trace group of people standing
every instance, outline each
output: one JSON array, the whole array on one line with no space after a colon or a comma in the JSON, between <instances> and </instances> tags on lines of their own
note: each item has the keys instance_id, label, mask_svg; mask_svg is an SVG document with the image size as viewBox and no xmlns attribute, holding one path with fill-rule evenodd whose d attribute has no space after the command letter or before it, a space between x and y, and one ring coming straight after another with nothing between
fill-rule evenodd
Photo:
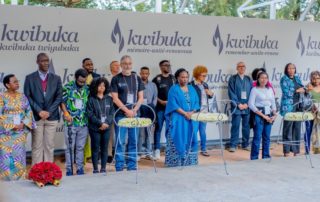
<instances>
[{"instance_id":1,"label":"group of people standing","mask_svg":"<svg viewBox=\"0 0 320 202\"><path fill-rule=\"evenodd\" d=\"M311 138L312 140L314 153L319 153L320 144L319 117L318 109L320 101L320 71L314 71L310 73L310 83L305 87L296 73L296 66L289 62L284 69L284 73L280 81L282 93L281 102L278 110L275 95L275 91L264 68L257 68L252 73L252 79L245 74L246 67L244 62L237 63L237 74L232 76L229 80L228 85L228 93L229 97L233 102L232 107L232 117L231 134L229 152L235 152L239 143L239 130L241 121L242 133L242 149L251 151L250 158L254 160L259 158L260 143L262 140L262 158L270 158L270 137L272 125L277 117L277 110L283 117L288 113L292 112L313 111L315 119L310 121L305 121L306 126L306 130L304 137L306 144L306 153L309 153L311 146ZM284 120L282 133L283 137L283 153L285 157L290 156L291 151L295 157L300 153L301 129L302 121L294 121ZM310 95L310 102L312 106L305 108L300 108L303 103L303 98ZM254 135L251 146L249 146L250 128L253 128Z\"/></svg>"},{"instance_id":2,"label":"group of people standing","mask_svg":"<svg viewBox=\"0 0 320 202\"><path fill-rule=\"evenodd\" d=\"M186 69L180 68L172 75L170 60L161 60L159 64L161 73L149 81L150 69L145 66L140 68L140 76L132 70L133 64L132 58L126 54L119 61L111 61L110 66L110 74L105 78L94 72L93 61L89 58L82 59L82 67L75 72L74 79L62 86L61 78L49 70L49 58L47 54L41 52L37 57L38 70L26 76L24 87L24 93L19 93L19 82L15 76L11 74L4 76L3 83L7 91L0 94L0 178L8 180L24 177L26 166L26 155L25 146L27 134L31 131L32 135L32 165L44 161L54 162L54 141L56 129L62 111L65 128L64 133L66 148L65 154L66 160L66 176L73 175L73 162L75 162L77 175L84 175L84 166L87 156L91 154L93 173L105 173L107 162L111 162L114 155L116 171L122 171L126 168L129 172L137 169L137 154L145 153L144 158L156 160L160 158L160 141L163 127L166 139L165 158L165 165L169 167L187 165L194 165L198 163L198 131L200 135L201 154L206 157L210 156L206 147L206 123L193 121L190 116L197 112L210 112L209 101L214 95L205 81L209 70L204 66L199 65L194 68L191 83L189 73ZM264 69L255 69L251 78L245 74L246 67L244 62L238 62L237 67L237 73L230 78L228 84L228 95L232 102L231 106L232 116L230 145L229 152L235 152L239 143L239 137L240 121L242 128L242 148L251 152L251 160L258 159L261 139L262 139L262 158L270 158L269 152L271 127L277 116L277 106L275 100L275 92ZM296 74L296 67L290 63L285 67L284 75L281 80L281 88L283 92L280 110L281 115L298 110L293 107L300 95L309 92L313 98L320 102L320 73L316 71L311 73L311 82L305 88ZM144 117L156 120L154 135L146 128L129 128L119 127L116 123L125 118ZM316 116L314 121L307 122L307 132L306 137L309 141L312 133L315 137L312 145L316 153L320 151L320 118ZM283 140L300 140L300 134L301 122L294 122L284 121L283 134ZM285 157L292 151L296 156L300 150L299 146L285 145L283 151ZM255 130L251 148L249 144L250 126ZM152 149L151 140L152 136L154 145ZM151 109L155 110L156 118ZM312 109L316 114L317 108Z\"/></svg>"},{"instance_id":3,"label":"group of people standing","mask_svg":"<svg viewBox=\"0 0 320 202\"><path fill-rule=\"evenodd\" d=\"M74 80L70 81L63 86L60 77L54 73L49 71L49 55L40 52L37 57L38 70L26 76L24 87L24 93L19 93L19 82L14 74L6 75L3 80L3 84L7 90L0 94L0 178L8 180L19 179L25 175L26 169L26 152L25 148L27 133L32 132L32 165L44 161L54 162L54 141L57 125L60 118L60 111L63 115L64 125L66 168L66 176L73 175L73 162L75 162L77 175L84 175L84 167L88 154L90 152L93 165L93 173L101 173L106 172L106 163L112 161L113 153L115 153L115 165L116 171L122 171L125 167L128 171L137 169L137 150L146 152L145 158L156 160L160 158L160 140L164 124L167 144L166 166L178 166L174 158L186 158L191 135L193 135L192 144L193 151L197 151L197 135L198 125L190 120L191 114L200 109L204 110L208 109L208 98L213 95L204 81L208 71L206 67L198 67L197 78L193 84L188 85L189 73L184 69L180 69L172 76L170 61L164 60L159 63L161 74L157 75L153 80L149 81L150 71L149 67L141 67L140 76L132 70L132 59L129 55L123 56L119 61L112 61L110 65L110 74L105 78L94 72L93 61L89 58L82 59L82 67L74 72ZM150 138L150 131L143 129L117 127L113 119L114 113L118 110L115 120L117 122L123 118L142 117L155 118L146 105L156 112L156 125L154 133L154 148L152 148ZM202 141L202 154L209 157L205 145L205 124L200 129ZM190 164L197 164L197 158L191 158ZM91 146L90 151L85 151L89 142ZM128 158L124 158L124 152L128 152ZM179 120L181 124L176 124L175 120ZM98 168L100 158L101 166ZM154 153L150 155L153 149Z\"/></svg>"}]
</instances>

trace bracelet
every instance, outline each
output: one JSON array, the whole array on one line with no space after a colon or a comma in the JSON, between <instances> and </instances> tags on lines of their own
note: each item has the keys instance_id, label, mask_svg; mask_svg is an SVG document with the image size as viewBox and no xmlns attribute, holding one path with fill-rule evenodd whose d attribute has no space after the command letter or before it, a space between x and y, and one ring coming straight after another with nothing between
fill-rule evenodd
<instances>
[{"instance_id":1,"label":"bracelet","mask_svg":"<svg viewBox=\"0 0 320 202\"><path fill-rule=\"evenodd\" d=\"M68 111L66 111L62 114L64 114L64 116L69 117L70 115Z\"/></svg>"}]
</instances>

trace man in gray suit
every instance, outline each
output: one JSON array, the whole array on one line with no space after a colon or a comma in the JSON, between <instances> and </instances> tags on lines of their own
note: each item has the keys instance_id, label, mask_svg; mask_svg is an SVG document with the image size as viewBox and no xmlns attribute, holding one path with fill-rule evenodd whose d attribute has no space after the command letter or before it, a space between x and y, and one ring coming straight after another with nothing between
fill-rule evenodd
<instances>
[{"instance_id":1,"label":"man in gray suit","mask_svg":"<svg viewBox=\"0 0 320 202\"><path fill-rule=\"evenodd\" d=\"M56 133L56 129L59 118L60 120L59 109L60 104L62 101L62 83L60 77L48 71L49 67L49 59L48 55L44 53L39 53L37 57L38 70L26 76L24 87L24 92L28 99L30 103L37 124L37 128L32 131L32 165L44 161L54 162L54 138Z\"/></svg>"}]
</instances>

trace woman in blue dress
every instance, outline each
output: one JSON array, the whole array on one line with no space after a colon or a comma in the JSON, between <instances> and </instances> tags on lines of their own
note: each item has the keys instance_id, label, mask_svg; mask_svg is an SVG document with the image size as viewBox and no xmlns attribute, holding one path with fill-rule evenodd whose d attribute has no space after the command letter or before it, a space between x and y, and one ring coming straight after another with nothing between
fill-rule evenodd
<instances>
[{"instance_id":1,"label":"woman in blue dress","mask_svg":"<svg viewBox=\"0 0 320 202\"><path fill-rule=\"evenodd\" d=\"M168 96L168 100L165 113L166 118L168 118L169 122L169 127L167 133L167 143L165 161L165 165L168 167L182 166L189 165L194 165L198 164L198 146L197 135L198 123L191 120L191 115L200 109L199 103L199 99L195 89L190 85L188 85L189 75L185 69L181 68L175 72L175 77L178 83L172 86L169 91Z\"/></svg>"}]
</instances>

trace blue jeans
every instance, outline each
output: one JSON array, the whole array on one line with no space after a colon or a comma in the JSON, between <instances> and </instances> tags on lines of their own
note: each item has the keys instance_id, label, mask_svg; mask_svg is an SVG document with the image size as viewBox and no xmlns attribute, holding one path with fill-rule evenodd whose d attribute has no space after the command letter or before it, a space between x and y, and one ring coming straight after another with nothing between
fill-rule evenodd
<instances>
[{"instance_id":1,"label":"blue jeans","mask_svg":"<svg viewBox=\"0 0 320 202\"><path fill-rule=\"evenodd\" d=\"M168 121L165 117L165 112L164 110L160 110L158 111L157 112L157 122L155 131L154 140L154 149L157 150L155 149L160 149L160 145L161 133L163 126L164 120L166 123L165 135L166 133L167 135L167 130L169 122Z\"/></svg>"},{"instance_id":2,"label":"blue jeans","mask_svg":"<svg viewBox=\"0 0 320 202\"><path fill-rule=\"evenodd\" d=\"M242 120L242 148L245 148L249 146L250 129L249 122L250 114L233 114L232 117L231 135L230 142L230 147L232 148L236 148L239 142L239 133L241 118Z\"/></svg>"},{"instance_id":3,"label":"blue jeans","mask_svg":"<svg viewBox=\"0 0 320 202\"><path fill-rule=\"evenodd\" d=\"M259 115L255 115L254 135L252 143L251 152L250 156L251 160L255 160L259 158L259 153L261 138L262 140L262 158L270 158L269 147L270 149L270 136L272 124L271 124L267 122L261 117Z\"/></svg>"},{"instance_id":4,"label":"blue jeans","mask_svg":"<svg viewBox=\"0 0 320 202\"><path fill-rule=\"evenodd\" d=\"M206 125L208 125L204 122L199 122L199 127L198 125L199 129L200 139L201 151L206 151Z\"/></svg>"},{"instance_id":5,"label":"blue jeans","mask_svg":"<svg viewBox=\"0 0 320 202\"><path fill-rule=\"evenodd\" d=\"M307 121L305 122L306 126L306 131L304 137L305 145L306 143L305 150L307 154L308 154L310 150L310 144L311 140L310 140L311 138L313 126L313 120L309 121Z\"/></svg>"},{"instance_id":6,"label":"blue jeans","mask_svg":"<svg viewBox=\"0 0 320 202\"><path fill-rule=\"evenodd\" d=\"M134 170L136 169L137 145L137 138L139 134L139 129L135 128L125 128L116 126L115 129L116 135L115 133L116 141L116 153L115 158L116 162L115 165L116 171L122 171L124 167L124 163L125 157L124 159L125 151L125 140L128 133L128 143L127 148L128 154L127 163L127 169L130 170ZM116 122L125 117L121 116L117 116L119 117L116 117Z\"/></svg>"}]
</instances>

